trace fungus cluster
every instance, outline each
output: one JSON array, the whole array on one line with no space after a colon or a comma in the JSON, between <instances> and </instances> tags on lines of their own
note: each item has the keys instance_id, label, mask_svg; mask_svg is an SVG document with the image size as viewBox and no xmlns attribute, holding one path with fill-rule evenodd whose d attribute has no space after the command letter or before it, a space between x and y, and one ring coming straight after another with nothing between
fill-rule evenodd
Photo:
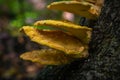
<instances>
[{"instance_id":1,"label":"fungus cluster","mask_svg":"<svg viewBox=\"0 0 120 80\"><path fill-rule=\"evenodd\" d=\"M39 44L50 47L49 49L44 49L36 50L29 52L23 53L20 57L25 60L29 60L35 62L37 62L44 65L58 65L70 63L72 61L78 58L85 58L89 55L88 52L88 44L90 40L91 36L92 28L88 28L87 26L82 26L75 24L71 22L66 21L54 20L42 20L35 22L33 26L35 26L34 27L30 26L24 26L19 30L22 32L26 35L33 41L38 43ZM64 1L54 2L48 5L47 8L50 9L60 10L70 12L85 17L89 19L97 19L97 18L99 15L99 13L96 8L97 6L93 4L95 0L87 0L87 2L86 2L83 0L76 0L72 1ZM53 29L43 28L39 29L35 27L42 27L44 26L47 26ZM69 5L69 9L68 7Z\"/></svg>"}]
</instances>

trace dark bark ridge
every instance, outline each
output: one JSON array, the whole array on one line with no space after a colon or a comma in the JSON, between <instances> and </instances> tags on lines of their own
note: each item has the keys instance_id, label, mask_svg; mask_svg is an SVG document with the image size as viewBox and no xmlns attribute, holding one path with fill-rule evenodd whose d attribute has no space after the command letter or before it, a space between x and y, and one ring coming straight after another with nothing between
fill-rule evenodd
<instances>
[{"instance_id":1,"label":"dark bark ridge","mask_svg":"<svg viewBox=\"0 0 120 80\"><path fill-rule=\"evenodd\" d=\"M120 80L120 43L120 0L105 0L104 5L102 9L101 14L98 20L97 24L93 29L92 38L90 43L90 47L89 51L90 55L88 59L84 60L77 60L73 62L70 64L59 66L49 66L42 70L37 77L36 80Z\"/></svg>"}]
</instances>

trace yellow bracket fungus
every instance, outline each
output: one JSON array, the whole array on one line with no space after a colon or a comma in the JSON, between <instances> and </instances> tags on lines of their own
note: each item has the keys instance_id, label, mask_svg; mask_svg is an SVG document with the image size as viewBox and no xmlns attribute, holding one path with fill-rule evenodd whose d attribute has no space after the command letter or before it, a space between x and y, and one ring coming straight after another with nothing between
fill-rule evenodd
<instances>
[{"instance_id":1,"label":"yellow bracket fungus","mask_svg":"<svg viewBox=\"0 0 120 80\"><path fill-rule=\"evenodd\" d=\"M66 64L74 60L73 59L71 56L67 55L60 51L53 49L43 49L41 50L36 50L29 52L27 52L21 55L20 57L23 59L27 60L31 60L33 62L37 62L43 65L59 65Z\"/></svg>"},{"instance_id":2,"label":"yellow bracket fungus","mask_svg":"<svg viewBox=\"0 0 120 80\"><path fill-rule=\"evenodd\" d=\"M53 9L65 11L80 15L81 16L91 19L96 19L98 16L96 12L96 10L93 6L93 5L87 2L72 1L60 1L58 2L54 2L47 6L48 9Z\"/></svg>"},{"instance_id":3,"label":"yellow bracket fungus","mask_svg":"<svg viewBox=\"0 0 120 80\"><path fill-rule=\"evenodd\" d=\"M27 52L21 55L20 57L25 60L29 60L33 62L37 62L44 65L60 65L69 63L75 59L76 58L86 58L88 55L88 49L87 45L83 45L80 41L80 40L71 35L66 33L62 31L56 30L39 30L33 27L27 26L23 26L20 31L24 33L28 36L29 36L31 40L40 44L48 46L52 48L55 48L53 49L48 49L36 50L29 52Z\"/></svg>"},{"instance_id":4,"label":"yellow bracket fungus","mask_svg":"<svg viewBox=\"0 0 120 80\"><path fill-rule=\"evenodd\" d=\"M49 30L46 31L42 30L38 30L32 27L26 26L24 26L21 30L28 36L29 36L31 40L40 44L45 45L58 50L62 51L67 54L81 54L82 56L82 53L85 49L85 45L82 44L79 39L77 39L74 37L70 35L68 35L68 34L61 31L57 31Z\"/></svg>"},{"instance_id":5,"label":"yellow bracket fungus","mask_svg":"<svg viewBox=\"0 0 120 80\"><path fill-rule=\"evenodd\" d=\"M103 5L104 0L75 0L73 1L83 2L87 2L91 4L92 6L90 12L94 14L97 14L99 17L100 11L101 13L101 8Z\"/></svg>"},{"instance_id":6,"label":"yellow bracket fungus","mask_svg":"<svg viewBox=\"0 0 120 80\"><path fill-rule=\"evenodd\" d=\"M20 31L26 34L31 40L40 44L43 45L50 47L50 49L32 50L34 51L24 53L20 56L22 59L29 60L35 62L37 62L44 65L60 65L69 63L75 59L78 58L85 58L89 55L88 52L88 44L91 38L91 35L92 29L87 27L88 26L82 26L75 24L71 22L62 21L54 20L42 20L34 23L34 26L40 27L42 29L38 29L35 27L27 26L23 26ZM95 19L99 16L98 15L99 12L97 12L94 4L96 0L78 0L74 1L66 1L54 2L49 5L48 6L49 9L56 9L70 12L81 15L82 16L91 19ZM42 26L47 26L52 28L51 30L47 29L43 29L45 28ZM54 27L55 29L55 30L53 29Z\"/></svg>"},{"instance_id":7,"label":"yellow bracket fungus","mask_svg":"<svg viewBox=\"0 0 120 80\"><path fill-rule=\"evenodd\" d=\"M65 31L69 32L70 33L81 40L83 43L88 44L90 40L91 34L92 29L87 27L88 26L80 26L71 22L67 22L55 20L43 20L35 22L35 24L33 25L38 26L42 26L40 27L44 26L48 26L55 27L56 29L56 27L64 30Z\"/></svg>"},{"instance_id":8,"label":"yellow bracket fungus","mask_svg":"<svg viewBox=\"0 0 120 80\"><path fill-rule=\"evenodd\" d=\"M73 0L75 1L84 2L88 2L93 4L98 0Z\"/></svg>"}]
</instances>

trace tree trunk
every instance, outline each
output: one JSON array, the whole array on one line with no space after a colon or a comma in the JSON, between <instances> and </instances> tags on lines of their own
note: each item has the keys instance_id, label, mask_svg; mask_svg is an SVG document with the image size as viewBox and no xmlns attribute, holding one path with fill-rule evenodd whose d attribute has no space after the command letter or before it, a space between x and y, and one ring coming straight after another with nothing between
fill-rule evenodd
<instances>
[{"instance_id":1,"label":"tree trunk","mask_svg":"<svg viewBox=\"0 0 120 80\"><path fill-rule=\"evenodd\" d=\"M120 0L105 0L101 13L96 25L93 29L92 38L89 47L90 47L89 51L90 55L86 60L77 60L73 62L70 64L59 66L49 66L42 70L37 77L36 80L120 80L120 43Z\"/></svg>"}]
</instances>

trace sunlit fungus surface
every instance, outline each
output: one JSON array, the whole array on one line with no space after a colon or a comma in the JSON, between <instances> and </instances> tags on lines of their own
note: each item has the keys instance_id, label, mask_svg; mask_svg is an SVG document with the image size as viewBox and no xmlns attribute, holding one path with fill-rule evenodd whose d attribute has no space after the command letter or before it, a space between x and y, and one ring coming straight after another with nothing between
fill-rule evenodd
<instances>
[{"instance_id":1,"label":"sunlit fungus surface","mask_svg":"<svg viewBox=\"0 0 120 80\"><path fill-rule=\"evenodd\" d=\"M78 25L74 23L69 21L53 20L39 20L34 23L33 26L24 26L19 30L23 33L30 38L30 40L35 42L41 45L47 46L50 48L48 49L44 49L34 50L30 52L26 52L21 55L20 57L25 60L29 60L33 62L37 62L43 65L58 65L67 64L73 61L78 58L86 58L89 56L88 49L89 49L88 45L91 38L92 28L85 26ZM98 12L95 4L94 6L95 0L90 0L86 1L82 0L74 0L72 1L62 1L54 2L48 5L47 7L48 9L65 11L69 12L85 17L89 19L94 19L95 21L99 15L99 10ZM69 9L68 7L69 5Z\"/></svg>"}]
</instances>

